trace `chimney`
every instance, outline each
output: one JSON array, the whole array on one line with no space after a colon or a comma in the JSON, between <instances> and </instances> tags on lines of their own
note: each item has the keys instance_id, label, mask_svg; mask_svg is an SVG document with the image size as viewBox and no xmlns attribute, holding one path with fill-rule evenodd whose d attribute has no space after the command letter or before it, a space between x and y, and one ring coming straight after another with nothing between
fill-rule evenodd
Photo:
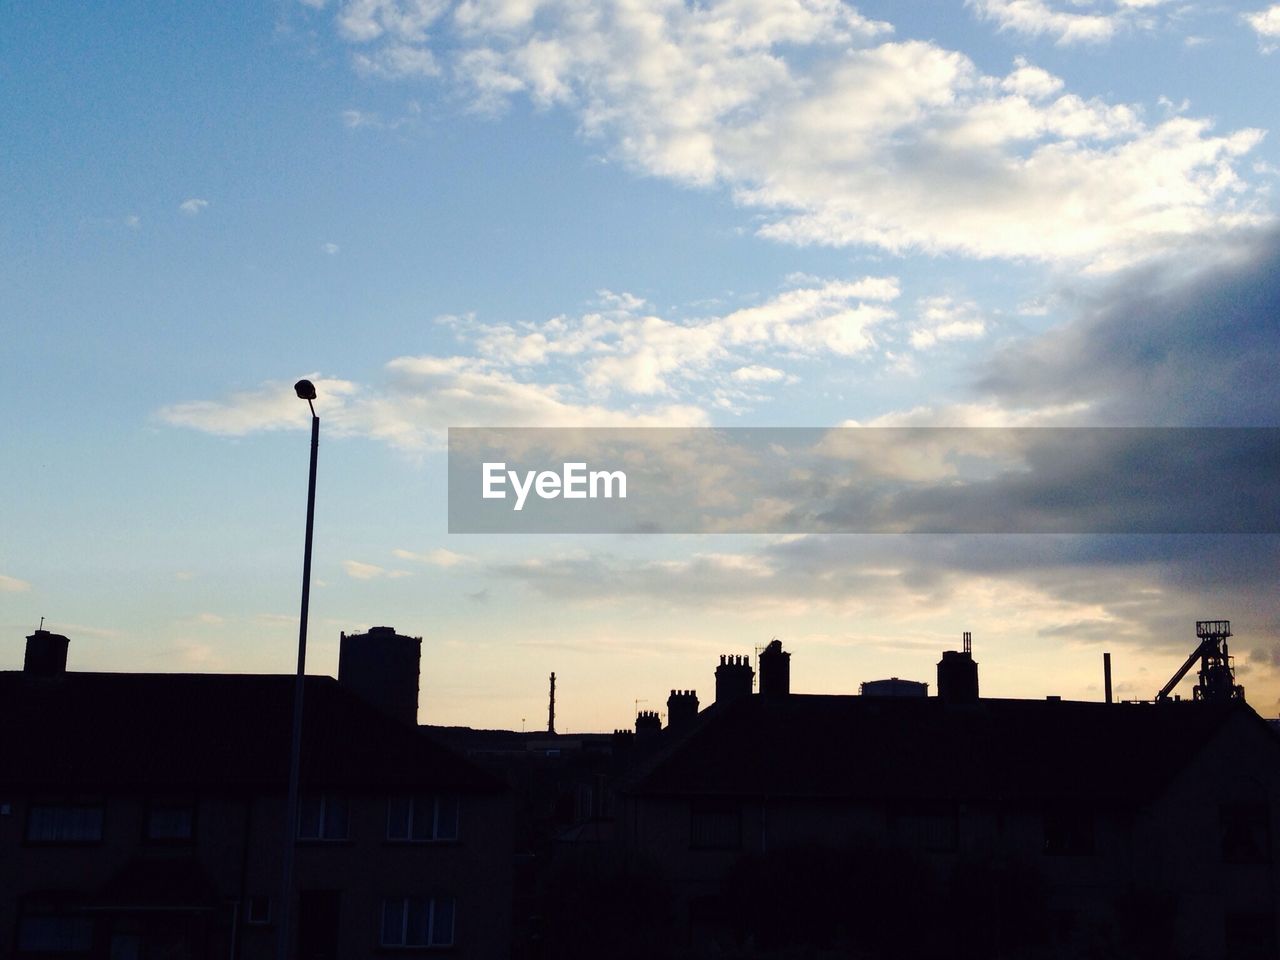
<instances>
[{"instance_id":1,"label":"chimney","mask_svg":"<svg viewBox=\"0 0 1280 960\"><path fill-rule=\"evenodd\" d=\"M25 673L38 676L52 676L65 674L69 641L67 637L42 629L37 629L33 634L27 637L23 669Z\"/></svg>"},{"instance_id":2,"label":"chimney","mask_svg":"<svg viewBox=\"0 0 1280 960\"><path fill-rule=\"evenodd\" d=\"M1111 656L1109 652L1103 652L1104 674L1105 702L1109 704L1113 702Z\"/></svg>"},{"instance_id":3,"label":"chimney","mask_svg":"<svg viewBox=\"0 0 1280 960\"><path fill-rule=\"evenodd\" d=\"M697 718L699 703L695 690L672 690L667 702L668 724L669 729L682 729Z\"/></svg>"},{"instance_id":4,"label":"chimney","mask_svg":"<svg viewBox=\"0 0 1280 960\"><path fill-rule=\"evenodd\" d=\"M729 655L721 655L720 663L715 672L716 689L715 704L724 705L740 699L749 698L753 692L754 671L747 656Z\"/></svg>"},{"instance_id":5,"label":"chimney","mask_svg":"<svg viewBox=\"0 0 1280 960\"><path fill-rule=\"evenodd\" d=\"M765 697L784 697L789 694L790 668L790 653L784 652L780 640L774 638L761 653L759 658L760 674L760 694Z\"/></svg>"},{"instance_id":6,"label":"chimney","mask_svg":"<svg viewBox=\"0 0 1280 960\"><path fill-rule=\"evenodd\" d=\"M963 635L963 651L945 651L937 667L938 697L943 701L957 703L970 703L978 701L978 670L971 653L971 633L966 631Z\"/></svg>"},{"instance_id":7,"label":"chimney","mask_svg":"<svg viewBox=\"0 0 1280 960\"><path fill-rule=\"evenodd\" d=\"M366 634L341 635L338 680L343 687L404 723L417 726L421 639L398 635L392 626L371 627Z\"/></svg>"},{"instance_id":8,"label":"chimney","mask_svg":"<svg viewBox=\"0 0 1280 960\"><path fill-rule=\"evenodd\" d=\"M661 721L659 715L656 711L640 711L636 718L635 725L636 743L646 741L661 732Z\"/></svg>"}]
</instances>

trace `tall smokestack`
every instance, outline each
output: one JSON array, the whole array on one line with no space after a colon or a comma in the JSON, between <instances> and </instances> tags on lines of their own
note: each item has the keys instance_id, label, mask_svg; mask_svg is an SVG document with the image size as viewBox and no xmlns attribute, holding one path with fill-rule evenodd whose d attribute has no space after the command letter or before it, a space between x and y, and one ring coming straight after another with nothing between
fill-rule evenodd
<instances>
[{"instance_id":1,"label":"tall smokestack","mask_svg":"<svg viewBox=\"0 0 1280 960\"><path fill-rule=\"evenodd\" d=\"M556 676L553 671L550 675L549 708L548 726L547 733L553 736L556 733L555 726L555 698Z\"/></svg>"},{"instance_id":2,"label":"tall smokestack","mask_svg":"<svg viewBox=\"0 0 1280 960\"><path fill-rule=\"evenodd\" d=\"M1111 661L1111 656L1109 652L1103 652L1105 696L1105 702L1109 704L1113 702Z\"/></svg>"}]
</instances>

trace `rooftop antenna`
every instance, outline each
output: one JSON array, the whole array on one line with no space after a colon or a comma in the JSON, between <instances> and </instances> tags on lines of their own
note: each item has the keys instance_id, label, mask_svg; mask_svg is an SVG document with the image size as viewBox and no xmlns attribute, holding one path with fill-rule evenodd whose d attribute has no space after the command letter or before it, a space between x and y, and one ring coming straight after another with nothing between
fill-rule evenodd
<instances>
[{"instance_id":1,"label":"rooftop antenna","mask_svg":"<svg viewBox=\"0 0 1280 960\"><path fill-rule=\"evenodd\" d=\"M39 625L38 630L42 630L43 629L43 625L45 618L44 616L41 616Z\"/></svg>"},{"instance_id":2,"label":"rooftop antenna","mask_svg":"<svg viewBox=\"0 0 1280 960\"><path fill-rule=\"evenodd\" d=\"M549 709L548 722L548 734L553 735L556 733L555 726L555 698L556 676L553 671L550 675Z\"/></svg>"},{"instance_id":3,"label":"rooftop antenna","mask_svg":"<svg viewBox=\"0 0 1280 960\"><path fill-rule=\"evenodd\" d=\"M966 654L971 654L972 636L970 631L965 631L963 634L963 652Z\"/></svg>"}]
</instances>

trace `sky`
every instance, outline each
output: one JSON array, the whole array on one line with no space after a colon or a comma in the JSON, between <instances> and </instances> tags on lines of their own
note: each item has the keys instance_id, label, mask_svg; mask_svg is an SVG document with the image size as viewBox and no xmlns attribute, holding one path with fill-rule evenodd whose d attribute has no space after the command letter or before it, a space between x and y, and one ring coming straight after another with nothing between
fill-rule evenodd
<instances>
[{"instance_id":1,"label":"sky","mask_svg":"<svg viewBox=\"0 0 1280 960\"><path fill-rule=\"evenodd\" d=\"M534 729L545 722L547 674L557 672L559 730L613 730L683 688L710 702L719 654L748 654L778 636L792 652L793 690L837 694L890 675L933 682L936 660L969 629L985 695L1100 699L1102 651L1111 651L1120 698L1151 698L1194 646L1196 619L1231 619L1238 678L1263 716L1280 711L1280 543L1266 534L844 535L449 535L444 444L447 427L1280 426L1280 233L1276 202L1280 5L1169 0L993 0L842 3L837 0L281 0L256 4L0 4L0 410L0 669L20 667L24 637L40 623L71 638L70 667L83 670L289 672L295 659L310 416L291 383L313 378L322 422L308 669L336 674L339 634L386 624L423 639L422 722ZM1259 483L1258 465L1188 459L1207 484Z\"/></svg>"}]
</instances>

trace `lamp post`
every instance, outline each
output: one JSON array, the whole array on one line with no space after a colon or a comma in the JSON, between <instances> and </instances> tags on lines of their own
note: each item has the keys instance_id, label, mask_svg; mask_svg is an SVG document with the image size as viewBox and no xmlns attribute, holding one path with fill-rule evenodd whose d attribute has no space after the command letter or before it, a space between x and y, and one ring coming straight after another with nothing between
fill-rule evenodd
<instances>
[{"instance_id":1,"label":"lamp post","mask_svg":"<svg viewBox=\"0 0 1280 960\"><path fill-rule=\"evenodd\" d=\"M305 378L294 385L298 397L307 401L312 414L308 495L296 676L295 680L289 774L286 804L286 820L281 891L278 915L278 960L288 960L290 953L290 921L299 796L299 783L306 652L319 428L319 420L312 403L316 396L315 386Z\"/></svg>"}]
</instances>

